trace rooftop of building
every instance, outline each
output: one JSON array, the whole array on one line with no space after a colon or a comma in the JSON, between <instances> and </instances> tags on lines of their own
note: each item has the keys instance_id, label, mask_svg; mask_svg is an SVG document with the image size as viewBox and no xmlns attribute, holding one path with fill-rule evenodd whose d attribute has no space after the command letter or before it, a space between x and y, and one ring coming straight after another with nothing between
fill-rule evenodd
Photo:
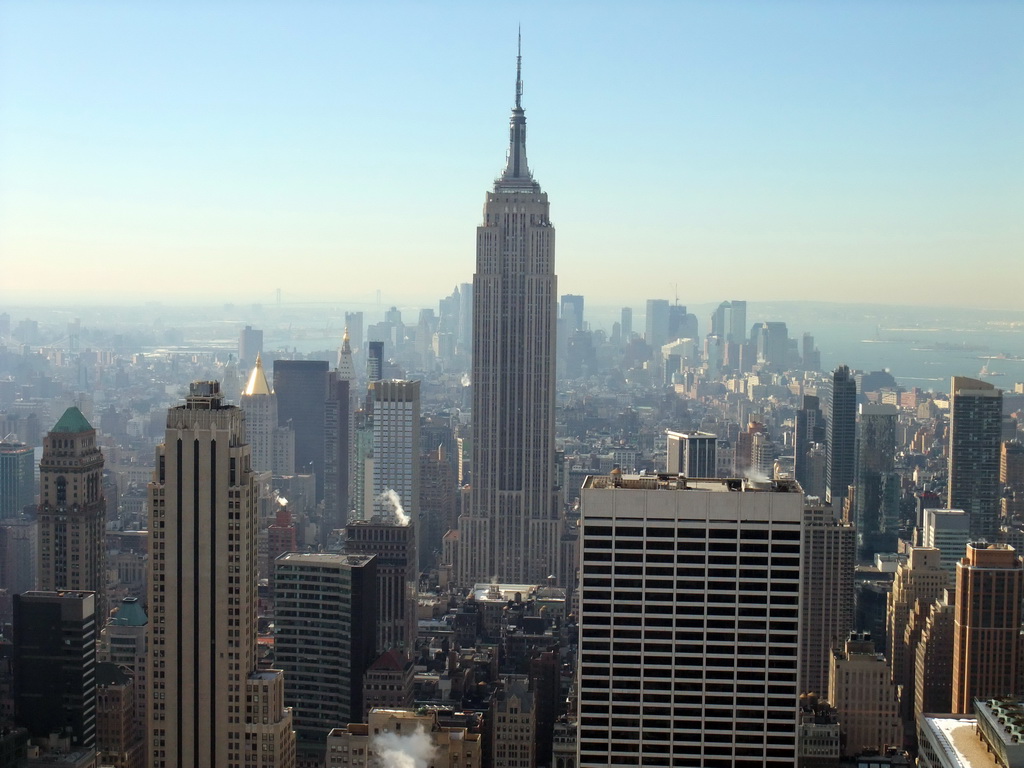
<instances>
[{"instance_id":1,"label":"rooftop of building","mask_svg":"<svg viewBox=\"0 0 1024 768\"><path fill-rule=\"evenodd\" d=\"M92 431L93 427L82 413L77 407L73 406L67 409L51 430L51 433L82 433Z\"/></svg>"},{"instance_id":2,"label":"rooftop of building","mask_svg":"<svg viewBox=\"0 0 1024 768\"><path fill-rule=\"evenodd\" d=\"M974 707L979 719L988 720L992 727L991 732L997 736L1001 742L1003 748L1014 747L1024 752L1024 698L1014 697L985 700L975 700Z\"/></svg>"},{"instance_id":3,"label":"rooftop of building","mask_svg":"<svg viewBox=\"0 0 1024 768\"><path fill-rule=\"evenodd\" d=\"M472 587L471 595L474 600L483 601L500 602L504 603L515 599L517 594L524 600L534 597L540 588L538 585L522 584L478 583Z\"/></svg>"},{"instance_id":4,"label":"rooftop of building","mask_svg":"<svg viewBox=\"0 0 1024 768\"><path fill-rule=\"evenodd\" d=\"M111 619L110 623L117 626L145 626L148 622L148 618L138 598L132 597L127 597L122 600Z\"/></svg>"},{"instance_id":5,"label":"rooftop of building","mask_svg":"<svg viewBox=\"0 0 1024 768\"><path fill-rule=\"evenodd\" d=\"M604 489L698 491L721 493L739 492L750 493L794 493L802 495L802 490L797 482L789 479L758 481L747 478L688 478L681 475L663 473L653 474L625 475L620 471L614 470L607 475L589 475L583 485L583 489Z\"/></svg>"},{"instance_id":6,"label":"rooftop of building","mask_svg":"<svg viewBox=\"0 0 1024 768\"><path fill-rule=\"evenodd\" d=\"M931 744L940 749L947 764L963 768L996 768L999 764L977 732L977 719L973 717L953 715L936 715L922 714L919 721L921 729L929 731Z\"/></svg>"},{"instance_id":7,"label":"rooftop of building","mask_svg":"<svg viewBox=\"0 0 1024 768\"><path fill-rule=\"evenodd\" d=\"M280 555L276 558L276 562L328 565L337 565L341 564L352 565L362 565L372 558L372 555L358 554L342 554L321 552L317 553L289 552Z\"/></svg>"},{"instance_id":8,"label":"rooftop of building","mask_svg":"<svg viewBox=\"0 0 1024 768\"><path fill-rule=\"evenodd\" d=\"M408 663L403 654L396 649L392 649L380 655L369 667L369 671L401 671L405 669Z\"/></svg>"}]
</instances>

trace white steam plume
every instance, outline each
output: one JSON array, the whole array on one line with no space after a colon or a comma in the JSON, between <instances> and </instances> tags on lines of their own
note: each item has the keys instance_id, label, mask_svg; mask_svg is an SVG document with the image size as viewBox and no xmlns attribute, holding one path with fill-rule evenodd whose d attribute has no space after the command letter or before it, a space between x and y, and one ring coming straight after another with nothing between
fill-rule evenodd
<instances>
[{"instance_id":1,"label":"white steam plume","mask_svg":"<svg viewBox=\"0 0 1024 768\"><path fill-rule=\"evenodd\" d=\"M747 471L747 479L752 482L757 483L767 483L771 481L771 478L767 475L752 468Z\"/></svg>"},{"instance_id":2,"label":"white steam plume","mask_svg":"<svg viewBox=\"0 0 1024 768\"><path fill-rule=\"evenodd\" d=\"M410 518L403 508L400 495L394 489L387 489L378 496L378 501L382 504L388 505L392 513L400 525L406 525L410 522Z\"/></svg>"},{"instance_id":3,"label":"white steam plume","mask_svg":"<svg viewBox=\"0 0 1024 768\"><path fill-rule=\"evenodd\" d=\"M386 733L373 737L372 744L376 759L375 764L376 768L428 768L431 761L435 759L437 750L422 725L417 725L416 730L407 736L394 733Z\"/></svg>"}]
</instances>

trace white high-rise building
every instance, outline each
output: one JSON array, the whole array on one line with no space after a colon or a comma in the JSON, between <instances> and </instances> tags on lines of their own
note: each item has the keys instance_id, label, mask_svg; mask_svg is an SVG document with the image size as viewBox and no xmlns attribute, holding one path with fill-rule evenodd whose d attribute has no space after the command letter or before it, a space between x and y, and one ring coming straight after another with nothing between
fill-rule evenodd
<instances>
[{"instance_id":1,"label":"white high-rise building","mask_svg":"<svg viewBox=\"0 0 1024 768\"><path fill-rule=\"evenodd\" d=\"M689 480L675 476L626 476L614 471L610 476L588 477L582 488L578 768L615 765L672 766L684 755L686 765L745 766L794 766L796 747L800 630L803 494L792 480L758 484L737 479Z\"/></svg>"},{"instance_id":2,"label":"white high-rise building","mask_svg":"<svg viewBox=\"0 0 1024 768\"><path fill-rule=\"evenodd\" d=\"M525 114L522 105L521 56L517 61L516 98L510 121L510 141L506 167L487 194L482 225L477 228L477 253L473 289L472 395L473 401L472 489L469 510L459 520L458 583L469 586L477 582L544 583L550 574L558 574L560 529L554 453L557 288L554 267L555 232L550 220L548 197L533 178L527 163Z\"/></svg>"},{"instance_id":3,"label":"white high-rise building","mask_svg":"<svg viewBox=\"0 0 1024 768\"><path fill-rule=\"evenodd\" d=\"M290 427L278 425L277 397L270 386L262 364L261 355L257 354L254 367L241 394L240 404L245 416L245 435L251 449L252 468L257 472L271 472L278 476L294 474L294 433Z\"/></svg>"},{"instance_id":4,"label":"white high-rise building","mask_svg":"<svg viewBox=\"0 0 1024 768\"><path fill-rule=\"evenodd\" d=\"M150 692L148 711L149 766L159 768L188 765L197 768L289 767L296 762L291 710L284 706L283 674L278 670L259 670L256 649L257 625L257 486L245 437L243 410L223 403L218 382L193 382L185 404L168 410L165 442L157 448L156 467L149 489L150 533L149 622L151 637L147 674Z\"/></svg>"},{"instance_id":5,"label":"white high-rise building","mask_svg":"<svg viewBox=\"0 0 1024 768\"><path fill-rule=\"evenodd\" d=\"M389 495L389 490L397 493L404 512L418 528L419 482L420 381L383 380L370 383L370 396L372 401L373 451L372 482L374 502L373 514L389 516L395 513L394 505L398 501Z\"/></svg>"}]
</instances>

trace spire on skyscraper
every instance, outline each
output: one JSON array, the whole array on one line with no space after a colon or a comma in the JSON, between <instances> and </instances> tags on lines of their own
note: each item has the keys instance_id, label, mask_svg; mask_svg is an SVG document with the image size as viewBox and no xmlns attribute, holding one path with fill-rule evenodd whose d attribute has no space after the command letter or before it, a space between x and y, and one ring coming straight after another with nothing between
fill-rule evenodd
<instances>
[{"instance_id":1,"label":"spire on skyscraper","mask_svg":"<svg viewBox=\"0 0 1024 768\"><path fill-rule=\"evenodd\" d=\"M263 395L270 395L272 392L262 365L261 354L257 353L255 364L242 394L246 396Z\"/></svg>"},{"instance_id":2,"label":"spire on skyscraper","mask_svg":"<svg viewBox=\"0 0 1024 768\"><path fill-rule=\"evenodd\" d=\"M356 377L352 351L351 348L348 327L346 326L344 332L341 346L338 353L338 361L337 368L340 379L348 381L354 381Z\"/></svg>"},{"instance_id":3,"label":"spire on skyscraper","mask_svg":"<svg viewBox=\"0 0 1024 768\"><path fill-rule=\"evenodd\" d=\"M539 192L539 185L534 181L527 162L526 147L526 127L525 112L521 105L522 93L521 60L521 31L518 40L515 104L510 119L510 142L505 170L495 184L495 191L531 189Z\"/></svg>"}]
</instances>

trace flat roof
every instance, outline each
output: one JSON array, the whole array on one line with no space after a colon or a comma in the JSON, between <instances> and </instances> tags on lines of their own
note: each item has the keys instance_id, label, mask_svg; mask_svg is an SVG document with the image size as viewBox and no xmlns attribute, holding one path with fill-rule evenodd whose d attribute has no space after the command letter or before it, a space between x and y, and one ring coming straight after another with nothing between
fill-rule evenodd
<instances>
[{"instance_id":1,"label":"flat roof","mask_svg":"<svg viewBox=\"0 0 1024 768\"><path fill-rule=\"evenodd\" d=\"M960 768L998 768L999 765L985 743L976 731L977 719L973 717L952 715L940 715L936 716L922 715L921 719L926 728L932 733L931 744L940 749L949 763Z\"/></svg>"},{"instance_id":2,"label":"flat roof","mask_svg":"<svg viewBox=\"0 0 1024 768\"><path fill-rule=\"evenodd\" d=\"M373 555L363 554L314 553L292 552L286 552L275 559L280 562L286 562L307 563L328 565L347 564L361 565L373 557Z\"/></svg>"},{"instance_id":3,"label":"flat roof","mask_svg":"<svg viewBox=\"0 0 1024 768\"><path fill-rule=\"evenodd\" d=\"M613 472L607 475L589 475L583 483L583 489L701 491L719 493L789 493L804 494L797 481L790 479L756 481L746 478L689 478L679 475L665 473L638 475L617 473Z\"/></svg>"}]
</instances>

